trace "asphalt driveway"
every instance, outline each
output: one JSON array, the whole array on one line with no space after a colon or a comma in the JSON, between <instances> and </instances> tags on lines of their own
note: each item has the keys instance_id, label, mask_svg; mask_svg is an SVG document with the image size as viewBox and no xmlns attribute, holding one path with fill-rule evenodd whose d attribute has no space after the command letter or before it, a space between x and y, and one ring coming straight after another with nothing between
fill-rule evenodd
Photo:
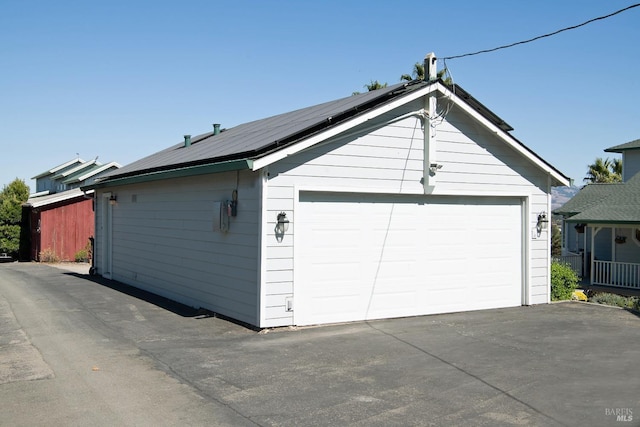
<instances>
[{"instance_id":1,"label":"asphalt driveway","mask_svg":"<svg viewBox=\"0 0 640 427\"><path fill-rule=\"evenodd\" d=\"M0 420L11 420L10 425L35 425L46 419L48 425L81 425L89 421L94 425L239 425L289 426L346 425L362 426L459 425L574 425L579 426L640 425L640 316L624 310L580 303L567 303L296 329L286 328L259 332L144 294L106 280L95 281L85 275L40 264L0 264Z\"/></svg>"}]
</instances>

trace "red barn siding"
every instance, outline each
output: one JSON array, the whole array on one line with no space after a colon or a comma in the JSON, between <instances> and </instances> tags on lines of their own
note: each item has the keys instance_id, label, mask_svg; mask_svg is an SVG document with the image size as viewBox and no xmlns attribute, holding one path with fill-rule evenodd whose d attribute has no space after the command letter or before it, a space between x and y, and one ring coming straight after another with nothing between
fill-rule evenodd
<instances>
[{"instance_id":1,"label":"red barn siding","mask_svg":"<svg viewBox=\"0 0 640 427\"><path fill-rule=\"evenodd\" d=\"M94 233L94 213L92 207L92 200L84 199L79 200L75 200L40 209L40 223L39 242L33 241L32 248L38 248L38 252L50 249L63 261L74 261L76 253L87 246L89 239ZM37 223L32 223L32 227L38 227Z\"/></svg>"}]
</instances>

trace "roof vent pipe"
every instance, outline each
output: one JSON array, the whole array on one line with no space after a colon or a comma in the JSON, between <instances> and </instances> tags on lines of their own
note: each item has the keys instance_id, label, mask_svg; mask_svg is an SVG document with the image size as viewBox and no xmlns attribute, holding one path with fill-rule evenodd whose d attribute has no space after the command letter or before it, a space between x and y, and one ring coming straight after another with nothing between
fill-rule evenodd
<instances>
[{"instance_id":1,"label":"roof vent pipe","mask_svg":"<svg viewBox=\"0 0 640 427\"><path fill-rule=\"evenodd\" d=\"M184 135L184 147L189 147L191 144L191 135Z\"/></svg>"},{"instance_id":2,"label":"roof vent pipe","mask_svg":"<svg viewBox=\"0 0 640 427\"><path fill-rule=\"evenodd\" d=\"M213 124L214 132L213 130L213 135L218 135L220 132L220 128L221 124Z\"/></svg>"},{"instance_id":3,"label":"roof vent pipe","mask_svg":"<svg viewBox=\"0 0 640 427\"><path fill-rule=\"evenodd\" d=\"M437 59L434 53L432 52L427 54L424 60L424 76L425 80L429 82L437 80Z\"/></svg>"}]
</instances>

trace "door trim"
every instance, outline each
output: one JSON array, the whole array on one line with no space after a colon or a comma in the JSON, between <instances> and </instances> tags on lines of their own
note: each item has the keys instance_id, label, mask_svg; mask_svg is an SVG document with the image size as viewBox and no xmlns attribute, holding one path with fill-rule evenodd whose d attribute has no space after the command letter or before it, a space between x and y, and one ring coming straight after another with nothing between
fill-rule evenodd
<instances>
[{"instance_id":1,"label":"door trim","mask_svg":"<svg viewBox=\"0 0 640 427\"><path fill-rule=\"evenodd\" d=\"M101 258L101 275L105 278L112 279L112 255L113 233L112 229L113 221L113 206L111 205L109 200L112 194L111 192L102 193L101 226L102 241L101 248L102 253Z\"/></svg>"}]
</instances>

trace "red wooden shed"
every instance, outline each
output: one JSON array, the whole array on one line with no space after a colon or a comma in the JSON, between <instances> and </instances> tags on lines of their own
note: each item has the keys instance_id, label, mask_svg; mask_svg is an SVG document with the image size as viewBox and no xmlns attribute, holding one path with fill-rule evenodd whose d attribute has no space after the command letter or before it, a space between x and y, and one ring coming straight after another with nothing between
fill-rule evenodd
<instances>
[{"instance_id":1,"label":"red wooden shed","mask_svg":"<svg viewBox=\"0 0 640 427\"><path fill-rule=\"evenodd\" d=\"M94 234L94 223L93 200L89 198L79 189L76 189L31 199L23 206L30 211L28 212L30 235L30 260L41 261L41 254L44 250L53 255L61 261L75 261L75 255L80 251L87 248L90 239Z\"/></svg>"}]
</instances>

